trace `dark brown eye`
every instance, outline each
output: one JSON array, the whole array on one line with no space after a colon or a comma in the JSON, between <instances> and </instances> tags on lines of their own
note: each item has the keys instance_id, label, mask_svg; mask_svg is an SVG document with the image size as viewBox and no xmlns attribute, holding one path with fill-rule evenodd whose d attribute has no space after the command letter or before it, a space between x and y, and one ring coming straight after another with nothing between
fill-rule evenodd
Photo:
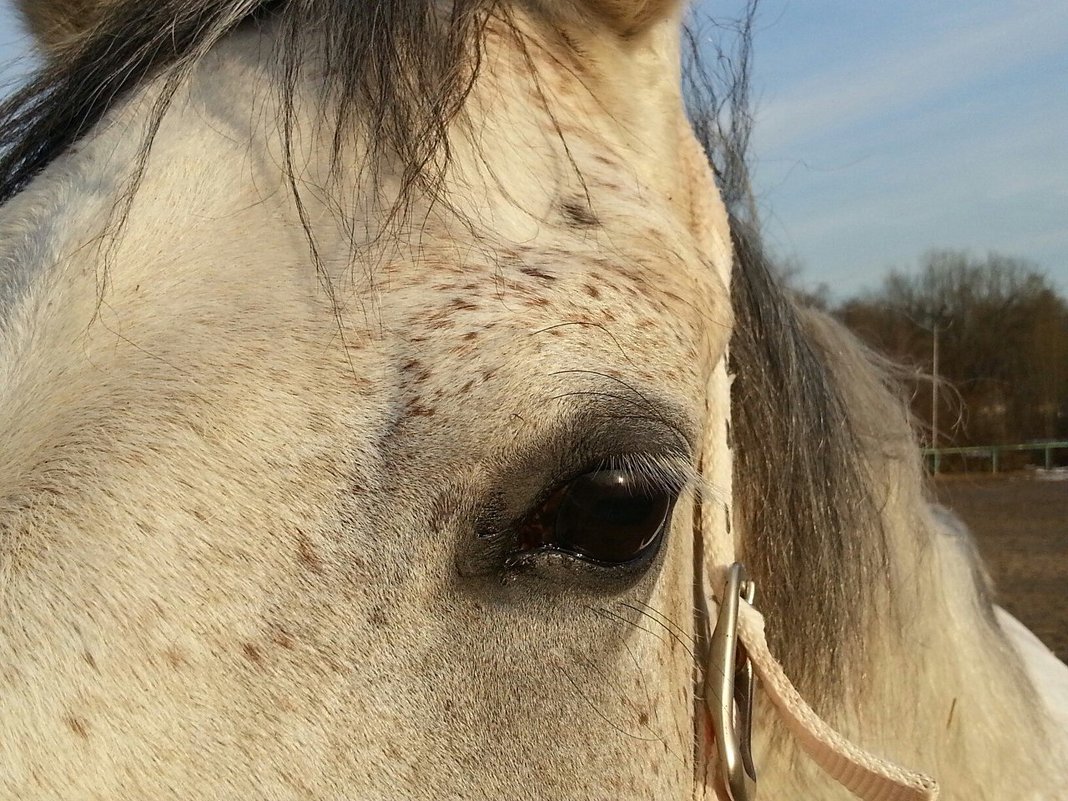
<instances>
[{"instance_id":1,"label":"dark brown eye","mask_svg":"<svg viewBox=\"0 0 1068 801\"><path fill-rule=\"evenodd\" d=\"M548 550L568 553L586 560L608 565L619 565L634 561L649 553L659 545L667 526L676 496L674 491L652 485L646 476L632 470L620 469L599 469L577 477L556 491L521 527L519 545L520 552Z\"/></svg>"}]
</instances>

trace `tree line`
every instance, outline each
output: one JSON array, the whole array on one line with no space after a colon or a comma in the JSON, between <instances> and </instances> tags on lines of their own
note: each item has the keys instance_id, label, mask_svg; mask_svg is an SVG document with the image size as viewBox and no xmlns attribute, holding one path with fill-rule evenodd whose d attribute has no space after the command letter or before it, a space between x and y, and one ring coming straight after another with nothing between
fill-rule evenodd
<instances>
[{"instance_id":1,"label":"tree line","mask_svg":"<svg viewBox=\"0 0 1068 801\"><path fill-rule=\"evenodd\" d=\"M994 253L981 258L959 251L943 250L925 254L915 271L892 270L878 289L838 304L830 304L826 287L800 296L802 301L826 308L871 347L902 366L915 417L929 446L933 443L936 420L939 446L1012 444L1068 438L1068 305L1047 277L1034 263Z\"/></svg>"}]
</instances>

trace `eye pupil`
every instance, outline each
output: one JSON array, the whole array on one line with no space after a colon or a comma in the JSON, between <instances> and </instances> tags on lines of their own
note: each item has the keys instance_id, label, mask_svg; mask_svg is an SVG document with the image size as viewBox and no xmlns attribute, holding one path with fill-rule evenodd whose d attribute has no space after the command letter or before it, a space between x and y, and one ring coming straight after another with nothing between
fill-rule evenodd
<instances>
[{"instance_id":1,"label":"eye pupil","mask_svg":"<svg viewBox=\"0 0 1068 801\"><path fill-rule=\"evenodd\" d=\"M641 473L623 469L599 469L577 477L553 494L524 529L520 544L523 550L553 550L567 552L587 560L610 565L618 565L633 561L646 554L659 543L666 528L675 499L673 492L653 486Z\"/></svg>"}]
</instances>

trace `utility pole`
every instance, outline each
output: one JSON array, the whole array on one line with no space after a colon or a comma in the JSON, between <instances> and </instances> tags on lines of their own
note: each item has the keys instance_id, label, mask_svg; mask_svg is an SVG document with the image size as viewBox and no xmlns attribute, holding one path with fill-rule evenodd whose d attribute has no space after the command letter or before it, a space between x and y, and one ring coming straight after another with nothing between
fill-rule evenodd
<instances>
[{"instance_id":1,"label":"utility pole","mask_svg":"<svg viewBox=\"0 0 1068 801\"><path fill-rule=\"evenodd\" d=\"M938 401L939 379L939 334L938 321L936 320L933 325L932 383L932 424L933 474L938 475L940 467L940 455L938 449Z\"/></svg>"},{"instance_id":2,"label":"utility pole","mask_svg":"<svg viewBox=\"0 0 1068 801\"><path fill-rule=\"evenodd\" d=\"M944 304L937 310L928 311L924 316L925 322L915 319L905 311L902 311L903 316L920 329L932 333L932 351L931 434L930 447L932 454L932 474L937 475L940 471L941 458L938 451L939 438L938 408L940 381L940 344L939 337L941 328L947 330L952 327L952 321L949 317L946 305ZM942 321L946 321L946 326L941 325Z\"/></svg>"}]
</instances>

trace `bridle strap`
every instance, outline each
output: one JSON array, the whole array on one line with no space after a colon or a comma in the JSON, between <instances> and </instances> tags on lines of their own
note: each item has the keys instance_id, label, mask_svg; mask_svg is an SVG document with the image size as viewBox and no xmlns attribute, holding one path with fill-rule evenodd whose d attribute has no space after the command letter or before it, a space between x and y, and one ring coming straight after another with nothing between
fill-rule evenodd
<instances>
[{"instance_id":1,"label":"bridle strap","mask_svg":"<svg viewBox=\"0 0 1068 801\"><path fill-rule=\"evenodd\" d=\"M738 619L738 633L747 655L760 678L762 690L767 693L786 726L805 753L829 776L863 801L935 801L939 794L938 785L931 777L907 770L867 752L848 740L818 716L800 695L768 648L764 632L764 617L743 599L740 604Z\"/></svg>"},{"instance_id":2,"label":"bridle strap","mask_svg":"<svg viewBox=\"0 0 1068 801\"><path fill-rule=\"evenodd\" d=\"M737 608L737 635L780 717L805 753L832 778L864 801L936 801L938 786L930 777L900 768L857 747L821 719L803 699L767 647L763 617L743 597ZM730 415L730 383L725 354L711 371L707 395L707 416L702 445L701 461L703 477L720 495L721 504L709 498L702 502L695 551L696 625L710 627L713 619L709 605L716 599L722 604L729 571L736 560L736 527L731 506L733 472L728 430ZM712 221L725 216L708 161L684 117L680 115L680 167L691 176L691 228L703 256L718 267L724 287L730 288L731 260L713 259L713 254L729 253L730 243ZM694 798L706 797L708 781L720 781L712 792L728 800L731 794L721 780L709 776L706 754L695 767ZM711 630L704 631L704 641L711 642ZM706 693L705 704L716 702ZM718 717L712 709L710 719Z\"/></svg>"}]
</instances>

